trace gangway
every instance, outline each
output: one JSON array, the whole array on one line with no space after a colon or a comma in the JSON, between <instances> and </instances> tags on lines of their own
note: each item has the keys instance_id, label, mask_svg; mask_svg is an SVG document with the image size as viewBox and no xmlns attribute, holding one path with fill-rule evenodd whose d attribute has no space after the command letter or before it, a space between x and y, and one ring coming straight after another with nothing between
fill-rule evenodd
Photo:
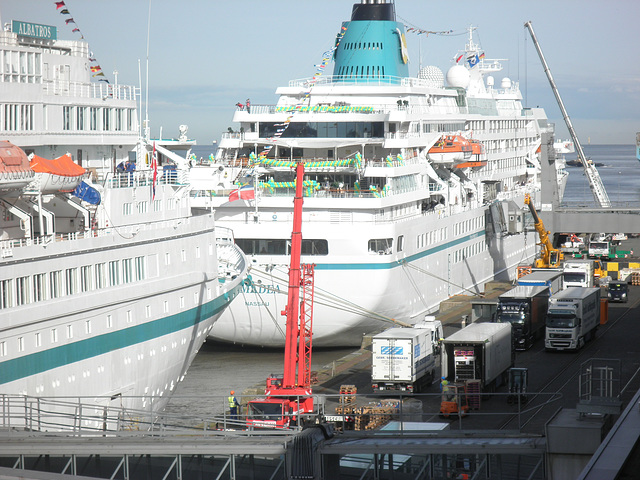
<instances>
[{"instance_id":1,"label":"gangway","mask_svg":"<svg viewBox=\"0 0 640 480\"><path fill-rule=\"evenodd\" d=\"M558 90L533 29L531 21L524 23L529 32L546 74L551 87L563 116L565 122L576 148L579 160L582 164L589 183L590 188L596 201L600 207L610 207L611 205L609 198L595 165L585 157L582 147L569 117Z\"/></svg>"}]
</instances>

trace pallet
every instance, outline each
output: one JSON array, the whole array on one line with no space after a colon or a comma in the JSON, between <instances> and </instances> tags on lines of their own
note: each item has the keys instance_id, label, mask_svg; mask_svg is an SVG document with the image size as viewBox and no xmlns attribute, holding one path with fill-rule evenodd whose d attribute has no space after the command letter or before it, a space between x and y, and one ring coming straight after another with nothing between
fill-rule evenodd
<instances>
[{"instance_id":1,"label":"pallet","mask_svg":"<svg viewBox=\"0 0 640 480\"><path fill-rule=\"evenodd\" d=\"M356 400L357 388L353 385L342 385L339 391L340 395L339 400L340 403L354 403Z\"/></svg>"}]
</instances>

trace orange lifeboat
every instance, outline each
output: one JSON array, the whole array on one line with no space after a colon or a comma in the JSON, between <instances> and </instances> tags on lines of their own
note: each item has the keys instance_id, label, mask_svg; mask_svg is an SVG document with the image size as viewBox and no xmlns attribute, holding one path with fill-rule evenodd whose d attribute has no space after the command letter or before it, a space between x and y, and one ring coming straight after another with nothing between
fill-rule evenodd
<instances>
[{"instance_id":1,"label":"orange lifeboat","mask_svg":"<svg viewBox=\"0 0 640 480\"><path fill-rule=\"evenodd\" d=\"M431 161L439 163L444 163L463 162L470 158L472 154L472 146L468 140L460 135L445 135L428 150L428 157Z\"/></svg>"},{"instance_id":2,"label":"orange lifeboat","mask_svg":"<svg viewBox=\"0 0 640 480\"><path fill-rule=\"evenodd\" d=\"M73 162L69 153L62 156L52 160L47 159L34 155L31 160L31 167L36 174L37 182L36 187L41 193L72 192L77 187L87 174L87 170Z\"/></svg>"},{"instance_id":3,"label":"orange lifeboat","mask_svg":"<svg viewBox=\"0 0 640 480\"><path fill-rule=\"evenodd\" d=\"M19 147L7 141L0 141L0 197L23 189L34 179L34 173L30 167L29 160L25 152Z\"/></svg>"},{"instance_id":4,"label":"orange lifeboat","mask_svg":"<svg viewBox=\"0 0 640 480\"><path fill-rule=\"evenodd\" d=\"M468 140L471 146L472 150L472 154L476 155L480 155L484 153L484 148L482 143L477 140L471 139Z\"/></svg>"}]
</instances>

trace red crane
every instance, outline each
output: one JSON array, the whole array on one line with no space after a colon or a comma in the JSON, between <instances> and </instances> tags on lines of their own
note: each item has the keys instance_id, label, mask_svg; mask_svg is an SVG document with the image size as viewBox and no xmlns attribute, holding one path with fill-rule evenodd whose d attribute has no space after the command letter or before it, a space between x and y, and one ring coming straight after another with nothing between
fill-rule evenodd
<instances>
[{"instance_id":1,"label":"red crane","mask_svg":"<svg viewBox=\"0 0 640 480\"><path fill-rule=\"evenodd\" d=\"M314 294L314 265L301 265L302 235L302 216L304 163L298 163L296 167L296 186L295 190L293 227L291 241L290 263L287 306L282 312L286 319L286 332L284 362L284 374L280 376L270 376L267 380L265 392L266 398L253 400L248 403L247 426L255 428L287 428L292 424L296 424L301 416L314 413L314 409L310 378L312 343L313 304Z\"/></svg>"}]
</instances>

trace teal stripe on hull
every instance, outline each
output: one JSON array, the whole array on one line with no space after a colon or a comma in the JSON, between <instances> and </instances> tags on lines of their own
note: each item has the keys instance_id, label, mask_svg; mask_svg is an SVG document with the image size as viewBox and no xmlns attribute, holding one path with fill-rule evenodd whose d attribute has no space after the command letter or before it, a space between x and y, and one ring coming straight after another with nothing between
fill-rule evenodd
<instances>
[{"instance_id":1,"label":"teal stripe on hull","mask_svg":"<svg viewBox=\"0 0 640 480\"><path fill-rule=\"evenodd\" d=\"M398 267L402 262L395 261L384 263L368 263L350 264L316 263L315 270L387 270ZM457 246L471 240L486 236L484 231L467 235L441 245L434 247L404 258L402 263L410 263L425 257Z\"/></svg>"},{"instance_id":2,"label":"teal stripe on hull","mask_svg":"<svg viewBox=\"0 0 640 480\"><path fill-rule=\"evenodd\" d=\"M27 355L0 363L0 385L41 373L50 370L138 344L193 327L219 313L240 293L242 285L240 284L228 292L201 306L160 319L109 333Z\"/></svg>"}]
</instances>

